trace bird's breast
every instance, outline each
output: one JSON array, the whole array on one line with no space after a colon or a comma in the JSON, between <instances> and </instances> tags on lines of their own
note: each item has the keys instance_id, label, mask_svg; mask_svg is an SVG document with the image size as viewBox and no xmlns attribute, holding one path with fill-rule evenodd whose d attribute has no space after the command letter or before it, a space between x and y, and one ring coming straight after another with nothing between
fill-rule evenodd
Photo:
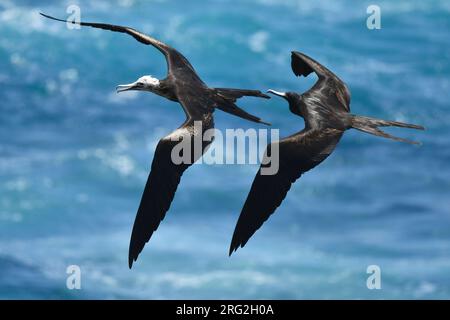
<instances>
[{"instance_id":1,"label":"bird's breast","mask_svg":"<svg viewBox=\"0 0 450 320\"><path fill-rule=\"evenodd\" d=\"M326 99L323 99L319 96L311 96L303 99L301 107L301 113L306 122L310 127L317 128L321 128L325 127L329 128L333 128L341 130L345 130L348 126L348 115L345 113L335 109L335 108L327 103Z\"/></svg>"}]
</instances>

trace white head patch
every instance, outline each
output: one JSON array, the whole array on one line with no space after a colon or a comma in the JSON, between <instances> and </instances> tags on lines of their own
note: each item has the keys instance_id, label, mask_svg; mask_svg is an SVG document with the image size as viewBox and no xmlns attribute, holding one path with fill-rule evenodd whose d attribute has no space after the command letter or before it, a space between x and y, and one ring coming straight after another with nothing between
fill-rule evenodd
<instances>
[{"instance_id":1,"label":"white head patch","mask_svg":"<svg viewBox=\"0 0 450 320\"><path fill-rule=\"evenodd\" d=\"M142 83L146 86L150 87L154 87L159 86L160 82L158 79L153 77L149 75L145 75L147 76L143 76L136 81Z\"/></svg>"}]
</instances>

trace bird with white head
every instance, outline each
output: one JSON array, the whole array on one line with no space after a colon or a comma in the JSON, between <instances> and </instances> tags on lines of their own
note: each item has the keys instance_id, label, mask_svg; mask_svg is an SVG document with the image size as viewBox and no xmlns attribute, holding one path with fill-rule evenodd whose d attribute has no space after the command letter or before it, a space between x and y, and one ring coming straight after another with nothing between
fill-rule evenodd
<instances>
[{"instance_id":1,"label":"bird with white head","mask_svg":"<svg viewBox=\"0 0 450 320\"><path fill-rule=\"evenodd\" d=\"M139 79L132 83L128 84L118 85L116 89L118 93L120 92L127 91L131 90L146 91L154 92L159 87L160 83L160 81L156 78L155 78L150 75L146 75L139 78Z\"/></svg>"}]
</instances>

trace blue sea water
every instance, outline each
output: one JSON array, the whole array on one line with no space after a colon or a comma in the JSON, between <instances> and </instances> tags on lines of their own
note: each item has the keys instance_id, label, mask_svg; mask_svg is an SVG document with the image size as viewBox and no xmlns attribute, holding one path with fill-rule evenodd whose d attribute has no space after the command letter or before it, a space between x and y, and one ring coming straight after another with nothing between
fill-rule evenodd
<instances>
[{"instance_id":1,"label":"blue sea water","mask_svg":"<svg viewBox=\"0 0 450 320\"><path fill-rule=\"evenodd\" d=\"M159 0L75 1L34 1L0 0L0 298L40 299L123 298L173 299L177 298L260 299L360 298L381 299L450 298L450 1L375 1L381 9L381 30L368 30L366 9L373 1L226 0L190 1ZM395 134L424 142L419 148L351 131L347 132L334 153L321 165L304 176L295 184L281 207L245 246L229 259L228 248L233 229L258 166L252 165L195 165L185 173L169 213L130 271L126 262L131 229L157 141L185 120L180 106L148 93L115 94L115 86L148 74L163 78L166 64L160 53L124 35L94 29L68 30L65 25L40 18L39 11L65 18L68 5L79 4L83 19L132 26L175 46L188 57L203 79L211 86L303 91L314 84L315 78L295 78L290 69L290 50L298 50L317 58L345 80L352 92L352 112L425 125L428 131L390 130ZM267 101L247 98L239 105L273 124L282 137L302 129L303 121L290 113L285 102L277 98ZM250 123L217 111L216 124L218 129L256 127ZM82 270L82 290L66 289L66 267L77 264ZM366 285L368 265L381 267L382 290L369 290Z\"/></svg>"}]
</instances>

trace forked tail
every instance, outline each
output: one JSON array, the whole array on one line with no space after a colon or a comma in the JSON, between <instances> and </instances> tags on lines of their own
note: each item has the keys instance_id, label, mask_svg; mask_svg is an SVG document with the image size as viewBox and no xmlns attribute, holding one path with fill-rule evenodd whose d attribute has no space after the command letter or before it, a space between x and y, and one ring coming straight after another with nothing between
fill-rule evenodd
<instances>
[{"instance_id":1,"label":"forked tail","mask_svg":"<svg viewBox=\"0 0 450 320\"><path fill-rule=\"evenodd\" d=\"M413 141L397 137L389 134L382 131L379 127L386 127L391 126L398 127L415 129L420 130L426 130L423 126L411 124L404 123L395 121L390 121L373 118L362 116L352 115L352 122L351 127L364 132L378 136L391 139L397 141L413 144L420 144L420 142Z\"/></svg>"},{"instance_id":2,"label":"forked tail","mask_svg":"<svg viewBox=\"0 0 450 320\"><path fill-rule=\"evenodd\" d=\"M223 111L234 115L254 122L270 125L270 124L238 107L235 103L238 99L246 96L257 97L261 98L270 99L270 96L267 95L258 90L235 89L227 88L216 88L212 90L214 90L217 108Z\"/></svg>"}]
</instances>

